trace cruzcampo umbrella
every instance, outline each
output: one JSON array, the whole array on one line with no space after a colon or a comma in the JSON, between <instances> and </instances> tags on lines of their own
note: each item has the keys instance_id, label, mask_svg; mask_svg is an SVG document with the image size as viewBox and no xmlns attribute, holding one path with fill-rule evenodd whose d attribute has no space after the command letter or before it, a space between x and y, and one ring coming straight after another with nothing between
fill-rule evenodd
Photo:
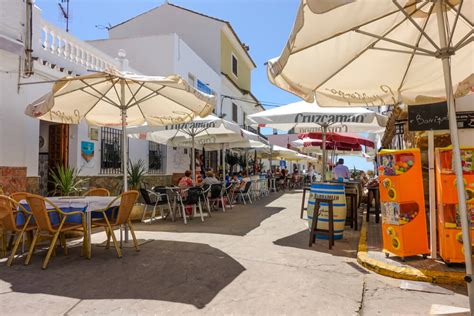
<instances>
[{"instance_id":1,"label":"cruzcampo umbrella","mask_svg":"<svg viewBox=\"0 0 474 316\"><path fill-rule=\"evenodd\" d=\"M291 130L297 133L321 131L323 136L329 132L366 132L379 133L384 131L388 118L385 116L365 108L351 108L349 109L340 107L328 108L321 107L314 103L309 103L302 101L256 113L248 116L249 121L260 127L267 127L287 131ZM325 148L326 139L323 137L323 161L327 161L327 154ZM326 165L323 163L323 182L325 179L325 173Z\"/></svg>"},{"instance_id":2,"label":"cruzcampo umbrella","mask_svg":"<svg viewBox=\"0 0 474 316\"><path fill-rule=\"evenodd\" d=\"M128 129L129 137L144 139L171 146L191 147L191 160L193 179L195 181L195 148L201 148L211 149L212 144L224 144L243 141L251 139L250 135L246 137L244 132L238 124L223 119L213 115L209 115L201 118L198 117L193 120L186 123L175 124L163 126L144 126ZM211 147L209 148L206 145Z\"/></svg>"},{"instance_id":3,"label":"cruzcampo umbrella","mask_svg":"<svg viewBox=\"0 0 474 316\"><path fill-rule=\"evenodd\" d=\"M454 98L472 93L474 84L474 47L473 34L474 8L473 1L453 0L416 1L410 0L336 0L330 1L302 0L290 37L280 56L268 62L268 77L272 83L311 102L315 101L322 106L378 106L395 104L401 102L411 105L431 103L447 99L456 182L463 184L462 167ZM463 185L457 185L457 192L462 231L470 307L474 312L474 288L470 228L466 207L466 197Z\"/></svg>"},{"instance_id":4,"label":"cruzcampo umbrella","mask_svg":"<svg viewBox=\"0 0 474 316\"><path fill-rule=\"evenodd\" d=\"M52 87L52 91L28 106L25 112L28 115L42 120L60 123L77 124L84 119L89 125L119 127L123 130L122 151L124 192L127 190L127 174L126 170L128 163L126 134L127 127L145 124L152 125L159 125L180 124L191 120L197 116L206 116L211 112L214 106L215 98L197 91L178 76L163 77L135 75L110 70L76 77L66 77L57 81Z\"/></svg>"}]
</instances>

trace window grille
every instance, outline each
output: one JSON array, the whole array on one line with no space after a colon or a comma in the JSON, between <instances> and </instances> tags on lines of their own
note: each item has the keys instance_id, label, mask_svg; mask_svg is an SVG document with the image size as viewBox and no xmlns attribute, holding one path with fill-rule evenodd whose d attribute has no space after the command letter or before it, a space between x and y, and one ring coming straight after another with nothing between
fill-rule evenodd
<instances>
[{"instance_id":1,"label":"window grille","mask_svg":"<svg viewBox=\"0 0 474 316\"><path fill-rule=\"evenodd\" d=\"M165 173L166 165L166 146L164 145L153 142L149 142L149 157L148 172L151 173L157 174L161 173Z\"/></svg>"},{"instance_id":2,"label":"window grille","mask_svg":"<svg viewBox=\"0 0 474 316\"><path fill-rule=\"evenodd\" d=\"M101 130L101 174L118 174L122 173L122 131L114 128L102 127Z\"/></svg>"}]
</instances>

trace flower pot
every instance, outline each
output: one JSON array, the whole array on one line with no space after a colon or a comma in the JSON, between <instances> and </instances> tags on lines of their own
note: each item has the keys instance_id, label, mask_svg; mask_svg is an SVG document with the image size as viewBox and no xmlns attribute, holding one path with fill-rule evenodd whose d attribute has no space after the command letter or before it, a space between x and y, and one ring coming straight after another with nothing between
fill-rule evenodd
<instances>
[{"instance_id":1,"label":"flower pot","mask_svg":"<svg viewBox=\"0 0 474 316\"><path fill-rule=\"evenodd\" d=\"M137 220L141 220L143 213L143 212L145 208L145 204L140 203L136 203L133 207L132 211L130 215L130 218L132 221Z\"/></svg>"}]
</instances>

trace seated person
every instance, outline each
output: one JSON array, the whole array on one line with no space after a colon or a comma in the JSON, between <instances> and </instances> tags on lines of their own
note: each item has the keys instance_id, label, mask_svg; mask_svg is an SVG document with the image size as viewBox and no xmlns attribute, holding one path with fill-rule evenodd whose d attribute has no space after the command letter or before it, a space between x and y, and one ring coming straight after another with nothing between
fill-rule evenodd
<instances>
[{"instance_id":1,"label":"seated person","mask_svg":"<svg viewBox=\"0 0 474 316\"><path fill-rule=\"evenodd\" d=\"M190 177L192 173L188 170L186 170L185 173L184 177L181 178L178 183L178 186L184 188L188 187L192 187L194 184L193 180Z\"/></svg>"},{"instance_id":2,"label":"seated person","mask_svg":"<svg viewBox=\"0 0 474 316\"><path fill-rule=\"evenodd\" d=\"M211 170L206 172L206 177L202 182L203 185L209 185L216 184L220 184L220 182L215 176L213 171Z\"/></svg>"}]
</instances>

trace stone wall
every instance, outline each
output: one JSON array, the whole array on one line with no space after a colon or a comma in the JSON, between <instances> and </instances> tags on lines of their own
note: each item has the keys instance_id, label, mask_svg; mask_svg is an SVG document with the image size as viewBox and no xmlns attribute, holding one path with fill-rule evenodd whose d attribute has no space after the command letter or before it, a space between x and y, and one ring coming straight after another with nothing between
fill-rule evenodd
<instances>
[{"instance_id":1,"label":"stone wall","mask_svg":"<svg viewBox=\"0 0 474 316\"><path fill-rule=\"evenodd\" d=\"M16 192L26 191L27 187L27 167L18 167L0 166L0 191L7 195Z\"/></svg>"},{"instance_id":2,"label":"stone wall","mask_svg":"<svg viewBox=\"0 0 474 316\"><path fill-rule=\"evenodd\" d=\"M80 177L86 180L84 186L87 188L94 188L92 187L101 188L105 188L109 190L112 195L118 195L122 189L123 177L121 176L102 175L100 176L94 176ZM151 188L155 186L162 186L171 185L171 175L146 175L143 182L147 188Z\"/></svg>"},{"instance_id":3,"label":"stone wall","mask_svg":"<svg viewBox=\"0 0 474 316\"><path fill-rule=\"evenodd\" d=\"M27 181L26 192L32 193L35 194L40 194L39 185L40 178L38 176L35 176L31 177L27 177Z\"/></svg>"}]
</instances>

